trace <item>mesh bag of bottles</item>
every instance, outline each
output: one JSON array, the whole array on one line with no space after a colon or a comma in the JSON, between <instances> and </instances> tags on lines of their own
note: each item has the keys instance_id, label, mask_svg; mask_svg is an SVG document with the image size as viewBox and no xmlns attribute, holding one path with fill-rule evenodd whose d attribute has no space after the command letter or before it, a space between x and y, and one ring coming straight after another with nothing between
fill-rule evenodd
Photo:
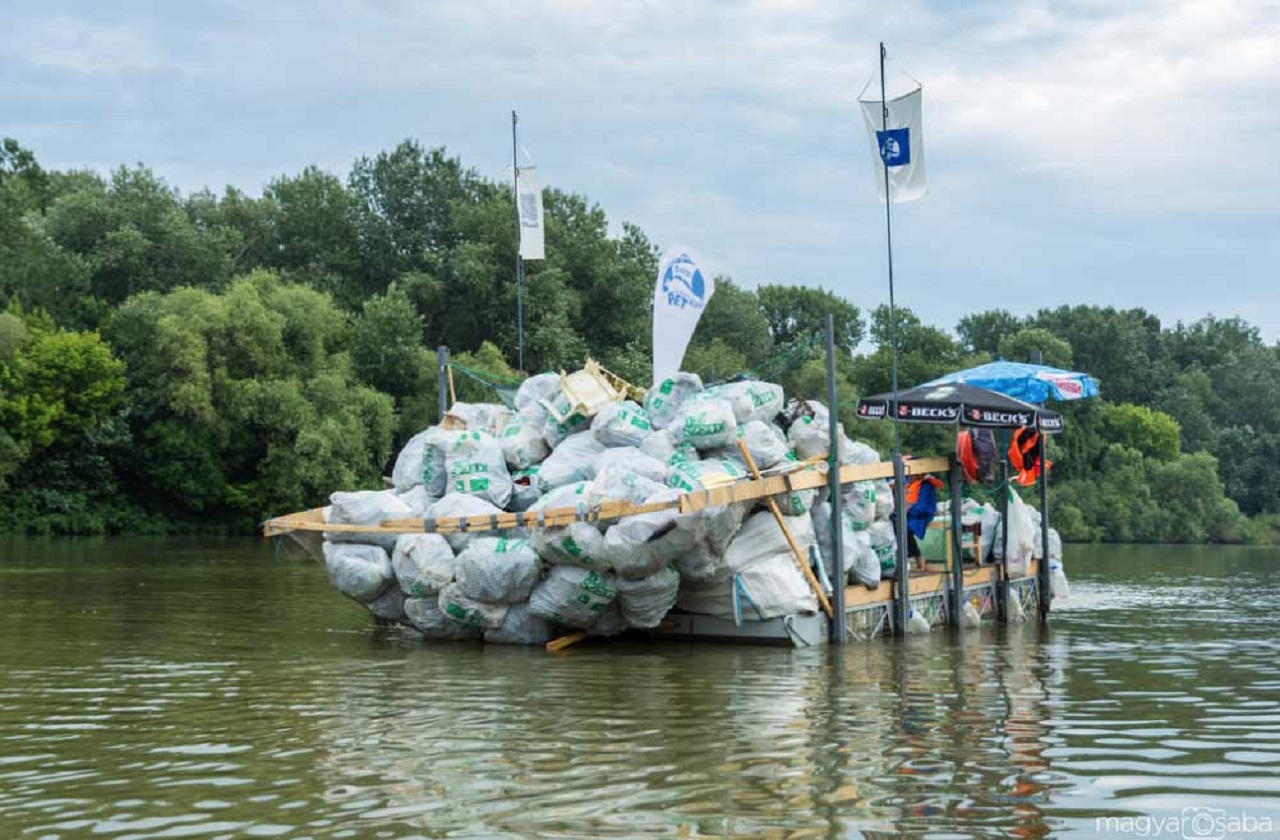
<instances>
[{"instance_id":1,"label":"mesh bag of bottles","mask_svg":"<svg viewBox=\"0 0 1280 840\"><path fill-rule=\"evenodd\" d=\"M513 491L512 483L501 446L493 436L483 431L469 431L458 436L449 449L446 459L449 493L464 493L478 497L500 508L504 508L509 502Z\"/></svg>"},{"instance_id":2,"label":"mesh bag of bottles","mask_svg":"<svg viewBox=\"0 0 1280 840\"><path fill-rule=\"evenodd\" d=\"M496 628L484 630L484 640L488 643L535 645L545 644L555 636L554 631L544 619L533 613L527 604L515 604L510 606L500 625Z\"/></svg>"},{"instance_id":3,"label":"mesh bag of bottles","mask_svg":"<svg viewBox=\"0 0 1280 840\"><path fill-rule=\"evenodd\" d=\"M574 566L553 566L547 575L534 589L529 600L529 608L536 615L554 624L581 629L589 628L598 615L617 599L617 591L613 576Z\"/></svg>"},{"instance_id":4,"label":"mesh bag of bottles","mask_svg":"<svg viewBox=\"0 0 1280 840\"><path fill-rule=\"evenodd\" d=\"M657 627L665 616L675 605L680 583L680 574L670 566L665 566L649 576L635 580L619 579L616 583L619 604L623 618L630 627L645 629Z\"/></svg>"},{"instance_id":5,"label":"mesh bag of bottles","mask_svg":"<svg viewBox=\"0 0 1280 840\"><path fill-rule=\"evenodd\" d=\"M454 579L454 553L444 536L436 534L403 534L398 537L392 556L392 564L399 587L405 594L414 597L426 597L435 596Z\"/></svg>"},{"instance_id":6,"label":"mesh bag of bottles","mask_svg":"<svg viewBox=\"0 0 1280 840\"><path fill-rule=\"evenodd\" d=\"M350 543L336 543L325 541L322 547L326 568L333 586L349 597L362 602L369 602L378 597L391 583L394 573L390 560L385 550L379 546Z\"/></svg>"},{"instance_id":7,"label":"mesh bag of bottles","mask_svg":"<svg viewBox=\"0 0 1280 840\"><path fill-rule=\"evenodd\" d=\"M701 379L696 374L680 372L656 384L645 393L644 408L648 415L651 423L655 429L663 429L672 423L681 407L686 401L703 393L703 385Z\"/></svg>"},{"instance_id":8,"label":"mesh bag of bottles","mask_svg":"<svg viewBox=\"0 0 1280 840\"><path fill-rule=\"evenodd\" d=\"M737 434L737 422L731 405L726 400L709 397L687 400L677 412L669 427L676 443L688 443L701 451L734 445Z\"/></svg>"},{"instance_id":9,"label":"mesh bag of bottles","mask_svg":"<svg viewBox=\"0 0 1280 840\"><path fill-rule=\"evenodd\" d=\"M509 607L507 604L494 604L478 601L463 594L457 582L447 585L441 592L438 603L441 611L446 617L464 628L481 631L500 627Z\"/></svg>"},{"instance_id":10,"label":"mesh bag of bottles","mask_svg":"<svg viewBox=\"0 0 1280 840\"><path fill-rule=\"evenodd\" d=\"M467 598L490 604L515 604L526 600L541 576L541 561L528 540L486 536L475 539L455 560L455 577L458 591Z\"/></svg>"},{"instance_id":11,"label":"mesh bag of bottles","mask_svg":"<svg viewBox=\"0 0 1280 840\"><path fill-rule=\"evenodd\" d=\"M441 611L438 595L431 597L408 597L403 604L403 612L408 623L426 638L436 640L458 640L483 638L483 629L476 627L467 627L448 617Z\"/></svg>"},{"instance_id":12,"label":"mesh bag of bottles","mask_svg":"<svg viewBox=\"0 0 1280 840\"><path fill-rule=\"evenodd\" d=\"M755 421L772 421L784 408L784 394L781 386L761 381L740 381L714 386L706 390L709 396L725 400L729 403L739 424Z\"/></svg>"},{"instance_id":13,"label":"mesh bag of bottles","mask_svg":"<svg viewBox=\"0 0 1280 840\"><path fill-rule=\"evenodd\" d=\"M625 446L638 446L653 430L648 414L636 403L629 401L608 404L601 409L592 422L591 431L596 440L606 447Z\"/></svg>"}]
</instances>

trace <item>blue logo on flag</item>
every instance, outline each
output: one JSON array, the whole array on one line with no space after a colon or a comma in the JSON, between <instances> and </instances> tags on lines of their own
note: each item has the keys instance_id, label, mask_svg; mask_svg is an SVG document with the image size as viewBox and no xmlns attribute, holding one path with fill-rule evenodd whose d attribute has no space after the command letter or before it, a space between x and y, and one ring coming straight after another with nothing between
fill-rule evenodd
<instances>
[{"instance_id":1,"label":"blue logo on flag","mask_svg":"<svg viewBox=\"0 0 1280 840\"><path fill-rule=\"evenodd\" d=\"M904 127L885 131L876 131L877 141L879 145L880 154L886 166L891 167L909 165L911 161L910 148L909 129Z\"/></svg>"},{"instance_id":2,"label":"blue logo on flag","mask_svg":"<svg viewBox=\"0 0 1280 840\"><path fill-rule=\"evenodd\" d=\"M683 309L687 307L702 308L705 301L705 281L699 268L687 254L682 254L667 267L662 278L662 289L667 298L668 305Z\"/></svg>"}]
</instances>

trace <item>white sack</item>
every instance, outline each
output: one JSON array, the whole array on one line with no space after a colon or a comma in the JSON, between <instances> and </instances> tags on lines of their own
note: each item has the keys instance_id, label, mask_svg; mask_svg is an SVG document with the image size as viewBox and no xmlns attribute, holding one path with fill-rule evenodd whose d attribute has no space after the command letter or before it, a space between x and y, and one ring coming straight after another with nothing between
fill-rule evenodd
<instances>
[{"instance_id":1,"label":"white sack","mask_svg":"<svg viewBox=\"0 0 1280 840\"><path fill-rule=\"evenodd\" d=\"M435 596L454 579L454 553L445 538L438 534L421 534L411 533L398 536L392 556L392 564L400 589L411 597L422 597Z\"/></svg>"}]
</instances>

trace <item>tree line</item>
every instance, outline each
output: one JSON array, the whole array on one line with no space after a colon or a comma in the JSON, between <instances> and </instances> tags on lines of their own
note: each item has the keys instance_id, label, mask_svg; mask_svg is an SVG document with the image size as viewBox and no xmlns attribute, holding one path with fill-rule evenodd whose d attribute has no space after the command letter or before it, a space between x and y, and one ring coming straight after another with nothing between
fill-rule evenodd
<instances>
[{"instance_id":1,"label":"tree line","mask_svg":"<svg viewBox=\"0 0 1280 840\"><path fill-rule=\"evenodd\" d=\"M320 504L331 490L376 487L401 443L436 419L435 347L447 344L460 364L502 380L515 379L515 225L510 186L484 178L444 151L410 141L354 163L345 179L311 166L275 179L256 197L232 187L183 195L145 166L120 167L109 174L44 169L30 150L7 138L0 147L0 531L50 533L249 531L266 516ZM906 386L997 357L1021 359L1040 351L1048 364L1085 369L1101 379L1105 399L1066 405L1067 431L1052 446L1056 522L1069 540L1269 542L1280 519L1280 350L1239 318L1165 326L1150 312L1078 304L1020 316L997 309L963 316L950 332L897 309L900 381ZM526 358L529 371L573 368L590 355L634 383L649 380L650 304L658 250L639 227L626 223L612 236L605 212L582 195L545 190L547 259L526 265ZM720 276L684 363L711 381L751 373L783 383L789 394L822 398L826 379L815 335L830 313L837 323L842 418L853 434L887 452L889 427L853 418L856 396L889 389L889 314L884 306L863 307L820 287L765 282L752 289ZM953 430L906 428L903 442L916 453L950 451ZM495 395L474 381L459 379L460 398L492 401Z\"/></svg>"}]
</instances>

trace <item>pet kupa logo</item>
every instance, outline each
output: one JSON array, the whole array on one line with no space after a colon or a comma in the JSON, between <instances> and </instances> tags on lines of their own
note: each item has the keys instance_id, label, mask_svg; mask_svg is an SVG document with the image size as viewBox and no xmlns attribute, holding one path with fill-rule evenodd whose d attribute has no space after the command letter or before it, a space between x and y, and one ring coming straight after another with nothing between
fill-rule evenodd
<instances>
[{"instance_id":1,"label":"pet kupa logo","mask_svg":"<svg viewBox=\"0 0 1280 840\"><path fill-rule=\"evenodd\" d=\"M688 254L682 253L668 266L662 277L662 290L667 300L668 305L682 309L688 307L701 309L705 303L706 293L705 283L702 273L694 261Z\"/></svg>"}]
</instances>

